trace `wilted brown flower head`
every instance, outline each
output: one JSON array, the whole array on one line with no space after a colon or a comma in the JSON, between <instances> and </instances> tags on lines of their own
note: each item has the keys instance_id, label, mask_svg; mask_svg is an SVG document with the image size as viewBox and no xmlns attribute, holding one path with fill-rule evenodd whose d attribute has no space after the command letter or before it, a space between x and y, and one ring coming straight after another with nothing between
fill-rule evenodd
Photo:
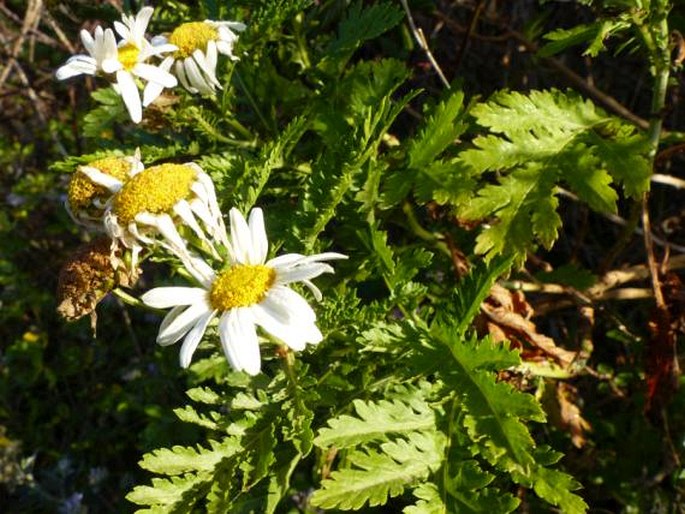
<instances>
[{"instance_id":1,"label":"wilted brown flower head","mask_svg":"<svg viewBox=\"0 0 685 514\"><path fill-rule=\"evenodd\" d=\"M64 264L59 274L57 295L59 303L57 309L60 315L69 321L74 321L88 314L93 314L96 306L110 291L119 285L128 286L135 282L135 277L128 275L121 269L115 270L112 263L113 258L118 261L121 257L113 254L111 240L107 237L101 237L88 244L81 246Z\"/></svg>"}]
</instances>

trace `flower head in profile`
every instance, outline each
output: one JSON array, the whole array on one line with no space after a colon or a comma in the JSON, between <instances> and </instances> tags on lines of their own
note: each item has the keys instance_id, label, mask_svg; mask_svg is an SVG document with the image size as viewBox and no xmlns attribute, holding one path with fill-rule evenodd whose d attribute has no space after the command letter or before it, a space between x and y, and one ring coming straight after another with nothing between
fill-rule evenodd
<instances>
[{"instance_id":1,"label":"flower head in profile","mask_svg":"<svg viewBox=\"0 0 685 514\"><path fill-rule=\"evenodd\" d=\"M257 326L295 351L300 351L308 344L316 344L322 340L322 335L317 326L315 313L304 298L288 286L295 282L301 282L309 288L317 299L321 300L321 293L310 280L334 269L324 261L346 259L344 255L330 252L309 256L288 253L267 261L268 243L261 209L253 209L247 222L236 208L230 210L231 243L229 264L218 272L199 259L189 262L188 271L200 282L200 287L163 287L152 289L142 296L143 303L156 308L172 308L161 323L157 343L168 346L184 338L180 354L181 366L187 367L210 322L218 316L218 330L222 348L229 363L235 370L254 375L260 373L261 363Z\"/></svg>"},{"instance_id":2,"label":"flower head in profile","mask_svg":"<svg viewBox=\"0 0 685 514\"><path fill-rule=\"evenodd\" d=\"M105 212L103 220L105 228L110 236L132 250L132 264L136 265L138 256L144 245L160 245L184 261L191 259L185 240L178 231L180 226L188 227L197 239L199 247L218 257L215 241L228 246L223 219L217 203L214 186L210 177L195 163L176 164L168 163L146 168L122 183L107 177L100 177L100 182L91 174L95 182L108 188L114 193Z\"/></svg>"},{"instance_id":3,"label":"flower head in profile","mask_svg":"<svg viewBox=\"0 0 685 514\"><path fill-rule=\"evenodd\" d=\"M109 29L96 28L93 38L86 30L81 32L82 43L90 55L79 55L71 57L66 64L57 70L56 75L59 80L82 74L94 75L100 71L115 76L115 88L121 96L133 122L138 124L142 118L142 107L148 105L161 93L162 89L177 86L177 79L168 71L173 61L170 57L158 66L147 63L150 58L177 50L173 45L165 44L152 46L145 38L145 32L154 9L150 7L143 7L136 16L122 15L122 22L115 22L115 28L121 39L117 44L113 31ZM148 82L143 93L142 105L137 80Z\"/></svg>"},{"instance_id":4,"label":"flower head in profile","mask_svg":"<svg viewBox=\"0 0 685 514\"><path fill-rule=\"evenodd\" d=\"M78 166L76 171L72 174L67 193L66 208L71 217L78 223L91 227L101 227L105 210L112 197L128 179L143 170L144 166L140 160L140 155L137 151L133 156L119 157L108 157L92 161L85 165Z\"/></svg>"},{"instance_id":5,"label":"flower head in profile","mask_svg":"<svg viewBox=\"0 0 685 514\"><path fill-rule=\"evenodd\" d=\"M245 25L239 22L206 20L202 22L191 22L182 24L173 30L169 37L159 36L152 39L153 45L162 47L171 44L177 49L173 54L174 64L174 72L184 87L192 93L213 94L216 89L221 87L216 76L216 70L218 54L224 54L233 60L237 60L233 53L233 47L238 38L236 32L245 30Z\"/></svg>"}]
</instances>

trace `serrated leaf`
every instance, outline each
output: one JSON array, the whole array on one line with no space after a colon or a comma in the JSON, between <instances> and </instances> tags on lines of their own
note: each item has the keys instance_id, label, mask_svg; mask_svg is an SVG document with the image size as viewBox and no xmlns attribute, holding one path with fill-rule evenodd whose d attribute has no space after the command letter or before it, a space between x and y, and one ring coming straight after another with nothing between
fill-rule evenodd
<instances>
[{"instance_id":1,"label":"serrated leaf","mask_svg":"<svg viewBox=\"0 0 685 514\"><path fill-rule=\"evenodd\" d=\"M397 435L420 430L435 429L435 418L432 409L425 403L413 402L410 406L398 400L393 401L367 402L357 399L353 403L357 417L344 414L328 421L329 428L321 428L318 435L314 440L315 445L323 448L331 446L342 448L350 447L365 442L376 440L384 440L391 434Z\"/></svg>"},{"instance_id":2,"label":"serrated leaf","mask_svg":"<svg viewBox=\"0 0 685 514\"><path fill-rule=\"evenodd\" d=\"M386 504L388 498L400 495L407 486L424 479L433 470L437 469L441 465L446 439L442 433L423 433L411 433L408 440L401 439L395 442L381 444L382 453L372 450L365 452L353 451L349 456L349 460L354 467L332 472L331 478L323 481L319 490L315 491L311 499L313 505L324 508L336 508L344 510L358 510L366 504L373 506Z\"/></svg>"},{"instance_id":3,"label":"serrated leaf","mask_svg":"<svg viewBox=\"0 0 685 514\"><path fill-rule=\"evenodd\" d=\"M563 179L567 182L575 193L592 208L598 212L615 213L618 196L615 190L610 186L612 178L607 171L603 169L599 157L593 154L585 144L578 144L564 153L564 161L560 164Z\"/></svg>"},{"instance_id":4,"label":"serrated leaf","mask_svg":"<svg viewBox=\"0 0 685 514\"><path fill-rule=\"evenodd\" d=\"M207 387L197 387L189 390L186 393L190 399L198 403L201 403L209 405L219 405L223 402L221 396L209 388Z\"/></svg>"},{"instance_id":5,"label":"serrated leaf","mask_svg":"<svg viewBox=\"0 0 685 514\"><path fill-rule=\"evenodd\" d=\"M147 505L155 507L163 507L165 512L189 512L191 504L187 501L184 501L184 497L192 492L199 487L203 487L206 477L192 474L181 476L177 476L166 479L162 478L152 478L152 486L136 486L126 497L126 499L138 505Z\"/></svg>"},{"instance_id":6,"label":"serrated leaf","mask_svg":"<svg viewBox=\"0 0 685 514\"><path fill-rule=\"evenodd\" d=\"M464 95L462 90L456 90L448 98L437 105L426 119L422 128L417 135L409 142L408 157L409 161L408 167L420 170L431 163L465 131L466 125L462 120L464 116L463 103Z\"/></svg>"},{"instance_id":7,"label":"serrated leaf","mask_svg":"<svg viewBox=\"0 0 685 514\"><path fill-rule=\"evenodd\" d=\"M403 11L391 3L387 2L378 2L367 8L362 8L362 2L356 2L347 9L346 16L339 26L337 38L331 42L327 49L327 54L350 53L366 40L375 38L393 27L405 17Z\"/></svg>"},{"instance_id":8,"label":"serrated leaf","mask_svg":"<svg viewBox=\"0 0 685 514\"><path fill-rule=\"evenodd\" d=\"M487 264L483 263L472 268L467 276L461 279L453 295L454 299L455 312L452 321L457 320L454 330L459 337L463 337L480 310L480 306L489 293L496 280L509 271L513 262L513 258L499 257ZM510 352L501 352L501 345L497 348L497 352L514 362L518 361L518 357ZM514 365L497 360L491 364L492 369L499 369ZM478 355L485 355L486 343L482 343ZM472 364L476 367L480 367L480 364Z\"/></svg>"},{"instance_id":9,"label":"serrated leaf","mask_svg":"<svg viewBox=\"0 0 685 514\"><path fill-rule=\"evenodd\" d=\"M184 406L186 407L174 409L174 414L182 421L195 424L211 430L219 429L217 423L206 415L198 413L191 405Z\"/></svg>"},{"instance_id":10,"label":"serrated leaf","mask_svg":"<svg viewBox=\"0 0 685 514\"><path fill-rule=\"evenodd\" d=\"M542 57L547 57L558 53L569 47L589 42L587 49L582 54L596 57L604 48L604 41L609 37L628 28L632 25L625 21L617 19L605 19L589 24L579 25L570 29L559 29L548 33L543 37L551 42L546 44L539 50L537 54Z\"/></svg>"},{"instance_id":11,"label":"serrated leaf","mask_svg":"<svg viewBox=\"0 0 685 514\"><path fill-rule=\"evenodd\" d=\"M572 491L580 488L580 484L573 479L570 475L557 470L541 467L536 468L533 474L533 489L539 497L560 508L566 514L582 514L587 512L588 507L584 500L579 496L571 492Z\"/></svg>"},{"instance_id":12,"label":"serrated leaf","mask_svg":"<svg viewBox=\"0 0 685 514\"><path fill-rule=\"evenodd\" d=\"M160 474L171 475L180 475L192 471L211 471L221 460L242 450L239 442L231 437L220 443L212 440L208 441L212 448L174 446L170 449L166 448L158 449L144 455L139 464L143 469Z\"/></svg>"},{"instance_id":13,"label":"serrated leaf","mask_svg":"<svg viewBox=\"0 0 685 514\"><path fill-rule=\"evenodd\" d=\"M475 188L476 183L472 176L472 171L462 160L455 159L448 161L437 160L411 174L414 176L416 199L421 202L426 203L434 201L440 204L448 204L458 205L466 200Z\"/></svg>"},{"instance_id":14,"label":"serrated leaf","mask_svg":"<svg viewBox=\"0 0 685 514\"><path fill-rule=\"evenodd\" d=\"M644 134L637 134L627 135L612 141L608 141L595 132L590 132L589 137L589 142L597 147L599 156L609 172L622 183L626 194L634 198L639 198L644 192L649 190L652 170L648 156L649 144Z\"/></svg>"}]
</instances>

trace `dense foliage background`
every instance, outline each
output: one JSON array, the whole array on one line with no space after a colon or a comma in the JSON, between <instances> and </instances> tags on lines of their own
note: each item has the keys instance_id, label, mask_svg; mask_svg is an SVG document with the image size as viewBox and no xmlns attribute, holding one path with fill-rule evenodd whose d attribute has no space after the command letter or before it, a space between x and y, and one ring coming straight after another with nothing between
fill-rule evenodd
<instances>
[{"instance_id":1,"label":"dense foliage background","mask_svg":"<svg viewBox=\"0 0 685 514\"><path fill-rule=\"evenodd\" d=\"M159 33L190 20L231 19L248 24L237 47L238 63L220 62L221 93L206 99L174 89L145 111L143 123L133 126L118 98L101 78L56 82L53 71L80 48L78 32L138 10L143 2L8 0L0 4L0 154L2 198L0 230L0 512L130 512L145 504L164 512L318 512L320 508L397 512L498 512L584 511L576 492L594 512L684 512L685 399L679 365L685 307L679 270L685 266L681 65L685 55L685 4L678 1L465 1L349 2L342 0L158 1L151 26ZM97 328L86 318L70 324L57 316L56 282L62 264L89 235L73 224L62 205L74 168L99 156L138 149L146 162L196 160L213 176L223 208L263 206L270 236L281 251L341 251L351 258L320 282L326 300L315 306L326 341L291 360L264 346L265 373L252 380L230 371L210 338L191 370L179 369L177 349L154 345L159 317L109 295L97 308ZM383 466L406 466L407 476L367 495L345 489ZM149 262L131 295L177 279L167 262ZM191 463L195 457L225 453L234 441L245 452L234 462ZM367 425L384 421L388 433L360 436ZM150 479L159 474L174 477L165 485ZM228 438L254 434L249 443Z\"/></svg>"}]
</instances>

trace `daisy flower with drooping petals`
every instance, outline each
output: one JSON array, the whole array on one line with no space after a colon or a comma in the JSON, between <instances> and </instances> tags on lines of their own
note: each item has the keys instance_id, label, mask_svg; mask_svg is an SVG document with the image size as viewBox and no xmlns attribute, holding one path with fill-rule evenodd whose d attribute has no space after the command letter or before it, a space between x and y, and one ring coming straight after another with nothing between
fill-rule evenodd
<instances>
[{"instance_id":1,"label":"daisy flower with drooping petals","mask_svg":"<svg viewBox=\"0 0 685 514\"><path fill-rule=\"evenodd\" d=\"M94 75L102 68L102 62L107 56L112 54L112 50L116 51L116 41L113 31L110 29L103 30L101 26L97 26L92 36L87 30L81 30L80 35L83 45L89 55L81 54L75 55L69 58L65 64L56 70L56 78L59 80L64 80L81 74Z\"/></svg>"},{"instance_id":2,"label":"daisy flower with drooping petals","mask_svg":"<svg viewBox=\"0 0 685 514\"><path fill-rule=\"evenodd\" d=\"M158 244L185 262L191 258L185 239L181 235L177 226L186 225L201 242L200 248L219 258L215 241L228 248L226 231L216 198L213 182L200 166L192 162L184 164L167 163L146 168L122 183L113 177L90 173L89 177L96 183L108 188L114 193L104 214L103 223L109 235L131 250L133 266L137 263L138 256L144 245Z\"/></svg>"},{"instance_id":3,"label":"daisy flower with drooping petals","mask_svg":"<svg viewBox=\"0 0 685 514\"><path fill-rule=\"evenodd\" d=\"M145 7L135 16L122 15L122 22L115 22L115 30L123 38L118 44L111 29L102 30L99 26L95 31L95 37L91 37L85 30L81 32L82 41L90 55L78 55L71 58L56 73L57 78L61 80L80 74L94 75L100 70L107 74L115 74L116 79L115 88L122 98L133 123L139 123L142 119L142 107L150 104L161 92L163 88L176 87L177 79L169 72L173 59L165 60L158 66L146 63L151 57L177 50L175 46L169 44L152 46L145 38L145 32L154 8ZM136 78L147 82L143 95L142 105Z\"/></svg>"},{"instance_id":4,"label":"daisy flower with drooping petals","mask_svg":"<svg viewBox=\"0 0 685 514\"><path fill-rule=\"evenodd\" d=\"M217 273L203 261L195 258L187 269L200 283L201 287L161 287L150 290L141 297L142 301L152 307L171 310L162 321L157 339L158 344L170 345L184 338L180 354L180 366L187 367L210 322L218 316L218 330L222 348L229 363L235 370L254 375L260 373L261 363L257 326L295 351L303 350L306 344L318 344L323 337L316 324L316 315L305 299L287 285L300 281L311 290L317 300L321 300L321 292L310 280L334 269L324 261L348 258L341 254L331 252L308 256L297 254L285 254L267 261L268 243L261 208L252 209L247 222L235 207L230 212L231 244L229 265Z\"/></svg>"},{"instance_id":5,"label":"daisy flower with drooping petals","mask_svg":"<svg viewBox=\"0 0 685 514\"><path fill-rule=\"evenodd\" d=\"M119 157L108 157L96 160L77 167L70 180L65 205L68 213L75 222L92 228L103 227L102 223L105 210L114 193L131 177L144 169L143 164L140 160L140 154L137 150L133 156Z\"/></svg>"},{"instance_id":6,"label":"daisy flower with drooping petals","mask_svg":"<svg viewBox=\"0 0 685 514\"><path fill-rule=\"evenodd\" d=\"M192 93L198 93L210 95L217 89L221 89L221 85L217 79L216 74L217 59L219 53L226 55L233 60L238 60L233 54L233 47L238 38L236 31L242 31L247 27L242 23L238 22L205 20L206 21L184 23L174 29L168 37L158 36L152 39L152 45L161 46L170 44L177 48L172 57L175 61L174 72L184 87Z\"/></svg>"}]
</instances>

